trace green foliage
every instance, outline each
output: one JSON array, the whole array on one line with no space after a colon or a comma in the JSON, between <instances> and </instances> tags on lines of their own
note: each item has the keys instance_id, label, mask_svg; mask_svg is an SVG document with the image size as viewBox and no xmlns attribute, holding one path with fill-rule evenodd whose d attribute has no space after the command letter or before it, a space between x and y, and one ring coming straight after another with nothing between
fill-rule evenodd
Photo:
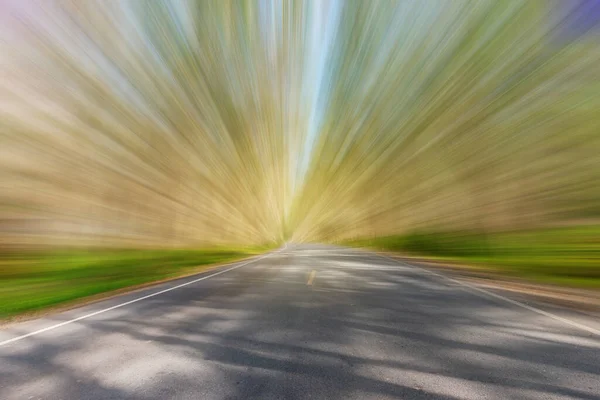
<instances>
[{"instance_id":1,"label":"green foliage","mask_svg":"<svg viewBox=\"0 0 600 400\"><path fill-rule=\"evenodd\" d=\"M109 2L41 2L31 7L7 1L0 33L0 91L0 251L44 246L185 247L193 243L279 243L283 241L323 241L414 232L373 241L386 248L494 265L524 273L596 279L597 251L577 229L509 234L497 232L598 218L600 199L600 48L593 34L566 41L559 26L579 2L468 0L438 1L285 1L281 2L152 0ZM28 309L180 273L196 265L235 256L231 253L160 251L144 252L57 253L0 260L3 307Z\"/></svg>"},{"instance_id":2,"label":"green foliage","mask_svg":"<svg viewBox=\"0 0 600 400\"><path fill-rule=\"evenodd\" d=\"M580 286L600 287L600 226L581 226L549 229L496 233L456 232L426 232L342 242L347 245L394 251L451 261L462 262L484 267L494 271L552 283Z\"/></svg>"},{"instance_id":3,"label":"green foliage","mask_svg":"<svg viewBox=\"0 0 600 400\"><path fill-rule=\"evenodd\" d=\"M0 291L0 318L4 318L28 311L32 311L113 290L130 286L179 276L202 270L203 266L237 259L264 251L268 248L250 248L237 248L185 249L169 250L96 250L92 251L70 250L43 252L11 252L0 257L0 280L2 287Z\"/></svg>"}]
</instances>

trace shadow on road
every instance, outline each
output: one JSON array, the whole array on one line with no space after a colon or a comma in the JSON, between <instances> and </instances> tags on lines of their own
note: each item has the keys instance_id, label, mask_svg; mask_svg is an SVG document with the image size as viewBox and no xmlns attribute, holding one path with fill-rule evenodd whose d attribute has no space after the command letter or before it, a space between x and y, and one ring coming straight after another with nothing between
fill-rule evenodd
<instances>
[{"instance_id":1,"label":"shadow on road","mask_svg":"<svg viewBox=\"0 0 600 400\"><path fill-rule=\"evenodd\" d=\"M52 390L53 398L110 398L295 399L316 398L339 399L359 398L436 399L475 398L560 398L599 399L600 387L599 345L595 338L575 332L565 333L554 324L536 324L528 314L438 282L414 270L391 268L389 261L368 257L321 257L318 263L307 257L283 256L262 261L261 265L221 276L209 285L190 286L140 303L124 317L81 321L80 329L90 332L87 337L65 335L54 340L39 338L33 350L14 351L6 357L2 380L3 387L34 380L40 389ZM319 270L315 287L308 287L302 278L311 267ZM55 380L43 385L48 376L57 376ZM347 268L332 268L347 263Z\"/></svg>"}]
</instances>

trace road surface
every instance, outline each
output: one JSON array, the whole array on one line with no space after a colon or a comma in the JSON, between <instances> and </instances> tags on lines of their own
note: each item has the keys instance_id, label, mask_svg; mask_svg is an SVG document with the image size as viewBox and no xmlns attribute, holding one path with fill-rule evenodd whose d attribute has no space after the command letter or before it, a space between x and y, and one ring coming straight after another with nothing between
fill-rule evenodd
<instances>
[{"instance_id":1,"label":"road surface","mask_svg":"<svg viewBox=\"0 0 600 400\"><path fill-rule=\"evenodd\" d=\"M600 399L600 323L591 316L527 305L522 299L482 291L428 271L373 254L350 249L313 245L294 245L248 263L243 262L65 312L11 326L0 331L0 399L396 399Z\"/></svg>"}]
</instances>

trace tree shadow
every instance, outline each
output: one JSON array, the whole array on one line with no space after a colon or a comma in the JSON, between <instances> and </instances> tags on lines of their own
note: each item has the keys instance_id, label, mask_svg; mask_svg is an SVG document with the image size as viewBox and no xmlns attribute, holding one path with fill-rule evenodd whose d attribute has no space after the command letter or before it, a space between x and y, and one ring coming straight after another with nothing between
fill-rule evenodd
<instances>
[{"instance_id":1,"label":"tree shadow","mask_svg":"<svg viewBox=\"0 0 600 400\"><path fill-rule=\"evenodd\" d=\"M594 338L574 332L534 315L530 316L492 300L481 298L411 269L390 269L391 262L363 256L352 259L354 267L328 269L328 265L348 263L348 257L320 257L318 261L291 255L234 271L132 305L122 317L82 320L71 334L34 340L3 357L1 397L9 399L22 392L6 389L36 383L33 388L43 388L44 379L56 377L50 398L85 398L304 399L308 398L357 399L558 398L598 399L600 376L600 344ZM314 286L306 285L306 276L313 269L318 272ZM371 269L359 267L361 263L372 265ZM567 335L571 341L560 340Z\"/></svg>"}]
</instances>

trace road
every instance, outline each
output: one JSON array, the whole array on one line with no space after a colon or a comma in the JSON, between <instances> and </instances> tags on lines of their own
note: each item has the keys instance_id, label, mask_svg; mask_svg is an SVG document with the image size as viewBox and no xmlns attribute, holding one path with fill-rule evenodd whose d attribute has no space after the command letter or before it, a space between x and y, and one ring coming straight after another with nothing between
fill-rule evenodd
<instances>
[{"instance_id":1,"label":"road","mask_svg":"<svg viewBox=\"0 0 600 400\"><path fill-rule=\"evenodd\" d=\"M0 399L390 399L600 399L600 323L593 318L563 310L551 310L525 304L523 299L502 297L379 255L344 248L315 245L293 245L252 262L240 263L35 320L9 326L0 333Z\"/></svg>"}]
</instances>

